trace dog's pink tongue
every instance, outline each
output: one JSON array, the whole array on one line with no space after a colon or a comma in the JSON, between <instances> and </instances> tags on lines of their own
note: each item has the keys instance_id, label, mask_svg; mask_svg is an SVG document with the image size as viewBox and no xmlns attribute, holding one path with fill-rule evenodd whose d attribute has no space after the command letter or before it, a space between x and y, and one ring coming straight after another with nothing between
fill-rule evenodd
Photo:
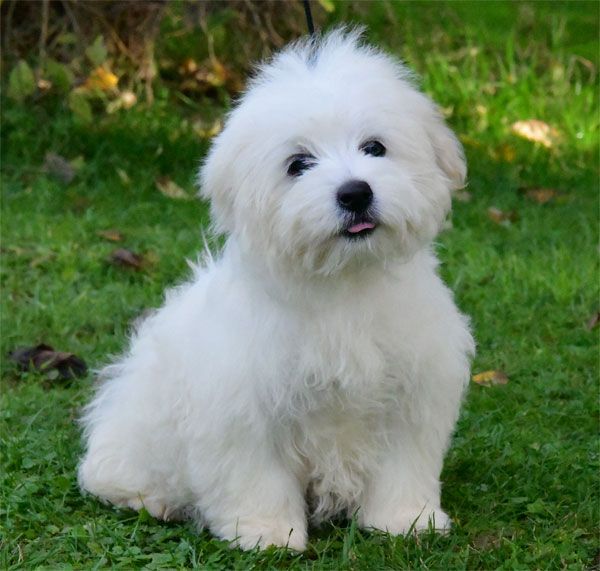
<instances>
[{"instance_id":1,"label":"dog's pink tongue","mask_svg":"<svg viewBox=\"0 0 600 571\"><path fill-rule=\"evenodd\" d=\"M375 224L370 222L361 222L350 227L346 230L350 233L358 233L364 230L369 229L373 229L375 226Z\"/></svg>"}]
</instances>

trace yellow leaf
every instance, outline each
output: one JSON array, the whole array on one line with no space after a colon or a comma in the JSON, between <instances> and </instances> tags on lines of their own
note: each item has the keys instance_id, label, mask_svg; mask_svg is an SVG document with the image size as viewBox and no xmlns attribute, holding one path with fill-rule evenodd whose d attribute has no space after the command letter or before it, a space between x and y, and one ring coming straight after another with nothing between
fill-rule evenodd
<instances>
[{"instance_id":1,"label":"yellow leaf","mask_svg":"<svg viewBox=\"0 0 600 571\"><path fill-rule=\"evenodd\" d=\"M217 119L209 126L204 125L202 122L198 122L193 125L194 132L198 134L201 138L205 139L209 139L215 136L221 132L222 128L222 123L220 119Z\"/></svg>"},{"instance_id":2,"label":"yellow leaf","mask_svg":"<svg viewBox=\"0 0 600 571\"><path fill-rule=\"evenodd\" d=\"M95 234L109 241L114 242L120 242L123 240L123 236L121 232L117 230L111 229L99 231Z\"/></svg>"},{"instance_id":3,"label":"yellow leaf","mask_svg":"<svg viewBox=\"0 0 600 571\"><path fill-rule=\"evenodd\" d=\"M332 0L318 0L319 5L328 13L331 13L335 11L335 6Z\"/></svg>"},{"instance_id":4,"label":"yellow leaf","mask_svg":"<svg viewBox=\"0 0 600 571\"><path fill-rule=\"evenodd\" d=\"M167 177L159 177L155 182L158 189L162 194L170 198L188 200L193 198L173 181Z\"/></svg>"},{"instance_id":5,"label":"yellow leaf","mask_svg":"<svg viewBox=\"0 0 600 571\"><path fill-rule=\"evenodd\" d=\"M103 67L99 67L93 70L85 82L83 86L86 89L93 90L95 89L103 91L107 91L116 87L119 80L117 76L109 70Z\"/></svg>"},{"instance_id":6,"label":"yellow leaf","mask_svg":"<svg viewBox=\"0 0 600 571\"><path fill-rule=\"evenodd\" d=\"M528 140L539 143L548 148L552 147L554 139L555 139L558 133L555 129L543 121L535 119L529 119L531 120L517 121L511 127L512 132L517 135Z\"/></svg>"},{"instance_id":7,"label":"yellow leaf","mask_svg":"<svg viewBox=\"0 0 600 571\"><path fill-rule=\"evenodd\" d=\"M495 385L504 385L508 383L508 377L503 371L497 370L491 370L479 373L472 376L472 381L479 385L488 387Z\"/></svg>"}]
</instances>

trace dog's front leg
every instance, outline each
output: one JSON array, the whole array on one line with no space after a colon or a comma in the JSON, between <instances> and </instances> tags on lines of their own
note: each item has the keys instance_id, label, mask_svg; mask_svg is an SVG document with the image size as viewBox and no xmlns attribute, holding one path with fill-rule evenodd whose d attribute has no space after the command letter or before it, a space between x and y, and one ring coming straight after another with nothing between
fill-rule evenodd
<instances>
[{"instance_id":1,"label":"dog's front leg","mask_svg":"<svg viewBox=\"0 0 600 571\"><path fill-rule=\"evenodd\" d=\"M365 488L359 513L359 523L366 528L374 528L401 535L414 531L427 530L430 524L437 530L450 529L451 520L440 506L441 485L439 480L444 458L458 417L464 388L469 378L469 365L468 356L472 349L472 340L467 329L459 329L454 338L462 340L462 345L450 345L441 337L439 343L434 343L435 331L429 333L429 352L424 354L420 362L420 374L418 381L399 403L395 414L389 419L387 445L382 447L381 458Z\"/></svg>"},{"instance_id":2,"label":"dog's front leg","mask_svg":"<svg viewBox=\"0 0 600 571\"><path fill-rule=\"evenodd\" d=\"M448 441L454 423L453 418L439 418L421 423L405 423L395 431L395 440L385 452L381 462L374 472L366 487L359 513L359 522L363 528L373 528L400 535L413 531L427 530L430 524L437 530L447 530L451 524L450 519L440 506L440 483L439 478Z\"/></svg>"},{"instance_id":3,"label":"dog's front leg","mask_svg":"<svg viewBox=\"0 0 600 571\"><path fill-rule=\"evenodd\" d=\"M255 442L241 441L239 445L222 453L219 459L222 470L201 494L197 507L213 534L243 549L265 548L271 545L302 551L306 545L307 530L304 495L299 481L281 462L276 453Z\"/></svg>"}]
</instances>

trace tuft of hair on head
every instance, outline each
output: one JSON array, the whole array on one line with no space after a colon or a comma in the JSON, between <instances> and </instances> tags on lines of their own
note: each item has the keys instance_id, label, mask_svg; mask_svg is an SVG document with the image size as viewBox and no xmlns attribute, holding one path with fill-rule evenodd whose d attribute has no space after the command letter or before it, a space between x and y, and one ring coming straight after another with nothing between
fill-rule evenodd
<instances>
[{"instance_id":1,"label":"tuft of hair on head","mask_svg":"<svg viewBox=\"0 0 600 571\"><path fill-rule=\"evenodd\" d=\"M394 69L395 74L402 79L413 82L413 76L400 61L384 53L366 42L365 37L366 27L358 25L342 25L325 32L317 32L313 35L303 37L289 45L270 59L258 65L249 83L250 90L263 84L276 80L282 76L296 75L301 76L308 71L330 68L334 71L340 62L354 61L357 66L364 65L368 62L378 61Z\"/></svg>"}]
</instances>

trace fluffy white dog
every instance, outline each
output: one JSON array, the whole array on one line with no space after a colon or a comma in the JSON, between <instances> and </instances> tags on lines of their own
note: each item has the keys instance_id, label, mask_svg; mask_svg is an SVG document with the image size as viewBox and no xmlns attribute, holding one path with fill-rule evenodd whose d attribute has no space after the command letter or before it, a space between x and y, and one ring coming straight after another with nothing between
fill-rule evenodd
<instances>
[{"instance_id":1,"label":"fluffy white dog","mask_svg":"<svg viewBox=\"0 0 600 571\"><path fill-rule=\"evenodd\" d=\"M447 528L451 522L440 506L440 470L458 414L474 344L468 326L436 272L437 260L430 246L451 207L451 191L463 186L466 169L461 147L432 102L417 90L407 69L390 57L361 43L359 32L337 31L292 45L260 69L212 147L199 175L203 195L211 200L215 228L228 236L222 255L197 268L193 280L168 293L165 305L140 325L126 357L104 370L102 383L84 418L87 449L78 471L82 488L116 505L146 510L159 519L191 516L218 536L244 548L273 545L304 549L307 539L307 519L318 522L337 513L357 514L359 525L401 535L412 529Z\"/></svg>"}]
</instances>

